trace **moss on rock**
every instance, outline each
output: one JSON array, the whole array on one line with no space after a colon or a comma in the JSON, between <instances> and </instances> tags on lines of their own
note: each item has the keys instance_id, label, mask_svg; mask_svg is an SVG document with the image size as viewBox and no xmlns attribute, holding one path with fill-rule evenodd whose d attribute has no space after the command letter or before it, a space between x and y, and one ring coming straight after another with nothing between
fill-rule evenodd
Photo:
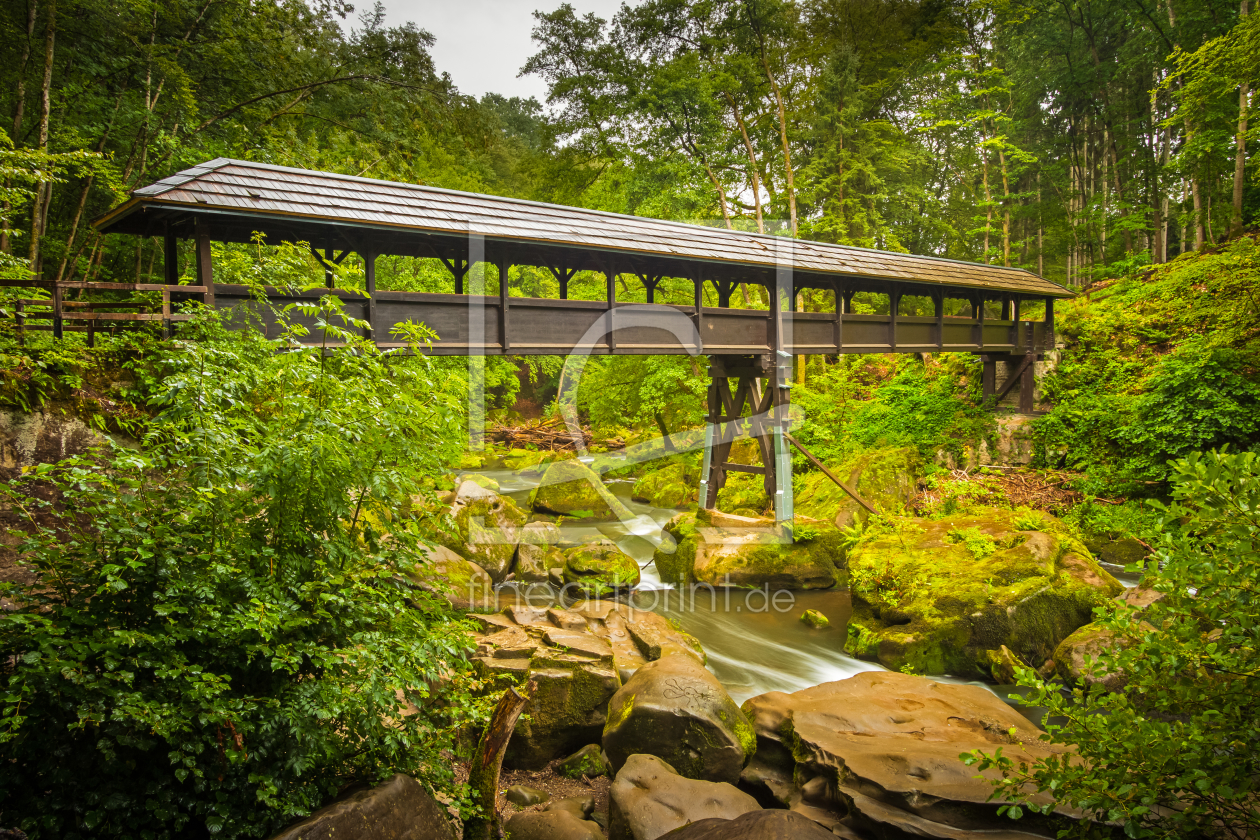
<instances>
[{"instance_id":1,"label":"moss on rock","mask_svg":"<svg viewBox=\"0 0 1260 840\"><path fill-rule=\"evenodd\" d=\"M844 538L836 529L812 520L797 519L800 524L808 524L813 535L808 541L785 542L775 534L770 519L749 520L746 527L729 527L730 516L724 519L727 525L717 526L702 521L708 512L679 514L665 528L671 540L663 542L653 556L662 580L676 584L699 583L717 586L768 587L776 589L827 589L844 583Z\"/></svg>"},{"instance_id":2,"label":"moss on rock","mask_svg":"<svg viewBox=\"0 0 1260 840\"><path fill-rule=\"evenodd\" d=\"M589 517L602 520L629 519L632 515L622 502L605 488L598 474L576 459L553 462L543 474L540 484L530 495L530 505L535 511L564 515Z\"/></svg>"},{"instance_id":3,"label":"moss on rock","mask_svg":"<svg viewBox=\"0 0 1260 840\"><path fill-rule=\"evenodd\" d=\"M566 554L564 577L567 591L574 597L597 598L610 596L619 591L629 589L638 584L640 577L640 570L636 562L609 540L602 540L571 549Z\"/></svg>"},{"instance_id":4,"label":"moss on rock","mask_svg":"<svg viewBox=\"0 0 1260 840\"><path fill-rule=\"evenodd\" d=\"M917 488L922 465L919 455L913 448L890 448L856 454L831 471L884 514L902 515ZM804 473L798 484L794 506L796 514L830 522L839 527L848 527L860 519L865 522L867 514L861 506L821 472Z\"/></svg>"},{"instance_id":5,"label":"moss on rock","mask_svg":"<svg viewBox=\"0 0 1260 840\"><path fill-rule=\"evenodd\" d=\"M845 650L898 670L905 668L921 673L988 677L992 665L988 652L1004 646L1027 662L1045 662L1064 638L1091 620L1093 608L1122 591L1119 582L1103 570L1063 523L1044 513L990 509L975 514L932 521L905 518L892 520L849 552L848 571L854 609ZM1032 518L1039 519L1037 530L1028 530Z\"/></svg>"},{"instance_id":6,"label":"moss on rock","mask_svg":"<svg viewBox=\"0 0 1260 840\"><path fill-rule=\"evenodd\" d=\"M717 494L716 506L720 510L743 516L758 517L766 515L771 508L771 500L765 492L763 479L760 475L738 472L727 473L726 483Z\"/></svg>"},{"instance_id":7,"label":"moss on rock","mask_svg":"<svg viewBox=\"0 0 1260 840\"><path fill-rule=\"evenodd\" d=\"M641 477L635 484L633 490L633 498L658 507L669 508L676 508L696 502L698 490L698 476L683 463L674 462Z\"/></svg>"}]
</instances>

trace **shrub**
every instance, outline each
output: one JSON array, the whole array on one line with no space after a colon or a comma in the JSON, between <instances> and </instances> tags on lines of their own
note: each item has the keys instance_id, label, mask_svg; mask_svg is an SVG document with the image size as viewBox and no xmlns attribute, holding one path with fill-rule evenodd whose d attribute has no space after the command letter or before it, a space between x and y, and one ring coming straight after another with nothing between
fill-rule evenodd
<instances>
[{"instance_id":1,"label":"shrub","mask_svg":"<svg viewBox=\"0 0 1260 840\"><path fill-rule=\"evenodd\" d=\"M438 779L450 765L437 757L450 730L472 712L463 675L465 636L445 607L401 584L397 569L419 561L417 526L395 515L448 455L454 437L449 406L424 357L389 356L357 337L360 325L337 326L338 304L330 297L306 309L344 348L299 348L249 332L227 333L208 318L197 341L165 350L157 362L165 372L142 447L40 467L3 488L3 500L26 518L20 551L34 583L2 586L17 609L0 613L0 793L5 823L37 838L178 837L195 828L223 837L262 836L316 807L351 781L372 781L396 770ZM429 693L442 684L441 705Z\"/></svg>"},{"instance_id":2,"label":"shrub","mask_svg":"<svg viewBox=\"0 0 1260 840\"><path fill-rule=\"evenodd\" d=\"M1076 745L1074 750L1028 765L997 753L964 755L966 762L1002 771L993 796L1014 804L1002 808L1017 819L1025 809L1046 812L1051 806L1028 802L1033 793L1051 792L1057 804L1078 809L1095 821L1116 824L1128 837L1254 837L1260 828L1257 797L1260 775L1260 627L1260 460L1254 453L1192 455L1172 464L1173 503L1165 508L1159 541L1149 571L1163 598L1141 611L1113 602L1100 609L1099 624L1118 641L1094 666L1101 672L1125 674L1128 683L1122 692L1108 693L1100 679L1089 688L1068 692L1041 680L1028 668L1017 668L1019 684L1032 689L1023 702L1047 709L1047 740ZM1112 836L1083 820L1070 831L1079 836Z\"/></svg>"}]
</instances>

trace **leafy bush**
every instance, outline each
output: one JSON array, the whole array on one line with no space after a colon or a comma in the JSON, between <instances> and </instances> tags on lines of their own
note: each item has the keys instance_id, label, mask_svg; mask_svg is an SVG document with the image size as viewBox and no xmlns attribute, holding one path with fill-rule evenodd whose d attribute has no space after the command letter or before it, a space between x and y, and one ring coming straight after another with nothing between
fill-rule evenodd
<instances>
[{"instance_id":1,"label":"leafy bush","mask_svg":"<svg viewBox=\"0 0 1260 840\"><path fill-rule=\"evenodd\" d=\"M1131 448L1133 465L1138 474L1163 479L1168 473L1168 462L1194 451L1230 446L1246 450L1260 439L1260 386L1240 374L1250 360L1239 351L1228 348L1205 348L1194 342L1163 358L1149 382L1149 390L1134 402L1132 421L1119 431L1119 438Z\"/></svg>"},{"instance_id":2,"label":"leafy bush","mask_svg":"<svg viewBox=\"0 0 1260 840\"><path fill-rule=\"evenodd\" d=\"M891 361L883 357L841 356L839 362L805 385L793 389L792 398L804 417L794 434L817 456L828 463L838 463L859 450L911 446L930 462L939 448L961 453L963 443L975 445L990 432L993 416L982 408L973 387L980 383L973 359L962 354L940 354L925 365L912 356L903 356ZM810 469L802 457L796 468Z\"/></svg>"},{"instance_id":3,"label":"leafy bush","mask_svg":"<svg viewBox=\"0 0 1260 840\"><path fill-rule=\"evenodd\" d=\"M1011 816L1050 808L1027 801L1034 792L1051 792L1058 804L1079 809L1096 821L1118 824L1128 837L1254 837L1260 828L1257 794L1260 778L1260 623L1260 459L1253 453L1194 453L1172 464L1172 504L1165 508L1160 539L1148 570L1163 598L1142 611L1113 602L1100 609L1099 622L1118 642L1094 664L1097 671L1124 675L1128 683L1122 691L1109 694L1100 680L1089 689L1076 688L1070 695L1025 668L1018 669L1019 683L1031 689L1024 703L1047 708L1047 738L1056 743L1076 745L1075 750L1031 764L980 752L965 757L969 763L1002 771L994 796L1015 804L1003 808ZM1106 836L1100 828L1083 821L1070 832L1079 836Z\"/></svg>"},{"instance_id":4,"label":"leafy bush","mask_svg":"<svg viewBox=\"0 0 1260 840\"><path fill-rule=\"evenodd\" d=\"M0 795L5 823L38 838L177 837L198 826L221 837L262 836L316 807L346 784L399 771L441 779L450 763L437 757L453 729L473 712L463 668L465 635L444 606L402 584L397 570L421 560L416 524L396 515L450 453L456 414L424 357L389 356L358 337L362 324L338 325L339 307L332 297L303 307L342 349L298 348L248 332L225 333L212 318L200 326L199 340L165 351L157 363L165 371L142 448L39 467L3 488L3 500L26 519L20 552L34 583L2 586L17 609L0 613Z\"/></svg>"}]
</instances>

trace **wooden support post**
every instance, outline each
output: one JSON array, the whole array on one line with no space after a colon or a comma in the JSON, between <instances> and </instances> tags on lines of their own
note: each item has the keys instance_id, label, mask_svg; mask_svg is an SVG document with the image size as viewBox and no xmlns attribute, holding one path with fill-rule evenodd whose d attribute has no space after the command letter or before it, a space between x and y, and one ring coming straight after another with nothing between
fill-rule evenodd
<instances>
[{"instance_id":1,"label":"wooden support post","mask_svg":"<svg viewBox=\"0 0 1260 840\"><path fill-rule=\"evenodd\" d=\"M890 322L889 329L888 343L891 350L895 351L897 347L897 326L899 310L899 305L902 293L899 287L890 284L890 289L888 293Z\"/></svg>"},{"instance_id":2,"label":"wooden support post","mask_svg":"<svg viewBox=\"0 0 1260 840\"><path fill-rule=\"evenodd\" d=\"M516 723L528 704L536 686L532 679L523 695L513 687L508 689L500 699L480 739L470 765L469 784L475 804L480 807L480 813L465 822L463 837L467 840L490 840L501 836L502 828L497 810L497 796L502 762Z\"/></svg>"},{"instance_id":3,"label":"wooden support post","mask_svg":"<svg viewBox=\"0 0 1260 840\"><path fill-rule=\"evenodd\" d=\"M198 285L205 287L206 291L203 296L203 300L206 305L213 309L215 305L210 232L208 225L202 220L198 219L195 224L195 240L196 254L195 263Z\"/></svg>"},{"instance_id":4,"label":"wooden support post","mask_svg":"<svg viewBox=\"0 0 1260 840\"><path fill-rule=\"evenodd\" d=\"M368 320L367 337L379 341L376 330L376 263L376 254L370 250L361 253L364 265L365 290L368 296L367 310Z\"/></svg>"},{"instance_id":5,"label":"wooden support post","mask_svg":"<svg viewBox=\"0 0 1260 840\"><path fill-rule=\"evenodd\" d=\"M977 324L975 328L976 332L975 342L977 349L983 351L985 344L985 305L986 301L983 292L978 296L978 305L976 308L976 316Z\"/></svg>"},{"instance_id":6,"label":"wooden support post","mask_svg":"<svg viewBox=\"0 0 1260 840\"><path fill-rule=\"evenodd\" d=\"M845 306L845 298L841 281L837 280L832 283L833 288L834 304L833 337L837 354L841 353L843 345L843 317Z\"/></svg>"},{"instance_id":7,"label":"wooden support post","mask_svg":"<svg viewBox=\"0 0 1260 840\"><path fill-rule=\"evenodd\" d=\"M986 399L994 395L996 390L996 361L992 356L986 355L982 355L982 397Z\"/></svg>"},{"instance_id":8,"label":"wooden support post","mask_svg":"<svg viewBox=\"0 0 1260 840\"><path fill-rule=\"evenodd\" d=\"M697 266L694 277L694 311L695 325L701 346L697 348L697 352L702 352L704 343L703 322L703 276L700 268Z\"/></svg>"},{"instance_id":9,"label":"wooden support post","mask_svg":"<svg viewBox=\"0 0 1260 840\"><path fill-rule=\"evenodd\" d=\"M1031 414L1034 410L1035 367L1036 353L1031 353L1026 356L1020 381L1020 412L1024 414Z\"/></svg>"},{"instance_id":10,"label":"wooden support post","mask_svg":"<svg viewBox=\"0 0 1260 840\"><path fill-rule=\"evenodd\" d=\"M616 285L615 285L617 273L614 258L610 257L605 264L606 286L606 312L605 317L606 341L609 354L616 353L615 329Z\"/></svg>"},{"instance_id":11,"label":"wooden support post","mask_svg":"<svg viewBox=\"0 0 1260 840\"><path fill-rule=\"evenodd\" d=\"M19 346L25 347L25 305L23 301L19 299L15 305L15 322L17 333Z\"/></svg>"},{"instance_id":12,"label":"wooden support post","mask_svg":"<svg viewBox=\"0 0 1260 840\"><path fill-rule=\"evenodd\" d=\"M936 344L939 351L944 349L944 335L943 331L944 321L944 291L938 291L933 298L936 322L935 328L936 336Z\"/></svg>"},{"instance_id":13,"label":"wooden support post","mask_svg":"<svg viewBox=\"0 0 1260 840\"><path fill-rule=\"evenodd\" d=\"M510 293L509 277L510 263L505 259L498 260L499 286L499 321L500 343L503 353L507 354L510 349L510 342L508 336Z\"/></svg>"}]
</instances>

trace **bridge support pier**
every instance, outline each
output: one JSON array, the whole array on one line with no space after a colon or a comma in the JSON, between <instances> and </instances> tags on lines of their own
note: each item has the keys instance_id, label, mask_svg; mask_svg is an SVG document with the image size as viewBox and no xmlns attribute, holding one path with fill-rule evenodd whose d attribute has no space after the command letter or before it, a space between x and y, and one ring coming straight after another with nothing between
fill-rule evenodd
<instances>
[{"instance_id":1,"label":"bridge support pier","mask_svg":"<svg viewBox=\"0 0 1260 840\"><path fill-rule=\"evenodd\" d=\"M787 386L792 357L779 359L770 354L750 356L712 355L710 359L706 437L701 471L700 506L711 510L716 508L718 495L731 471L762 475L764 492L773 500L776 523L791 522L793 515L790 446L784 434L787 430L791 393ZM758 441L761 465L735 464L729 460L734 440L746 436Z\"/></svg>"}]
</instances>

